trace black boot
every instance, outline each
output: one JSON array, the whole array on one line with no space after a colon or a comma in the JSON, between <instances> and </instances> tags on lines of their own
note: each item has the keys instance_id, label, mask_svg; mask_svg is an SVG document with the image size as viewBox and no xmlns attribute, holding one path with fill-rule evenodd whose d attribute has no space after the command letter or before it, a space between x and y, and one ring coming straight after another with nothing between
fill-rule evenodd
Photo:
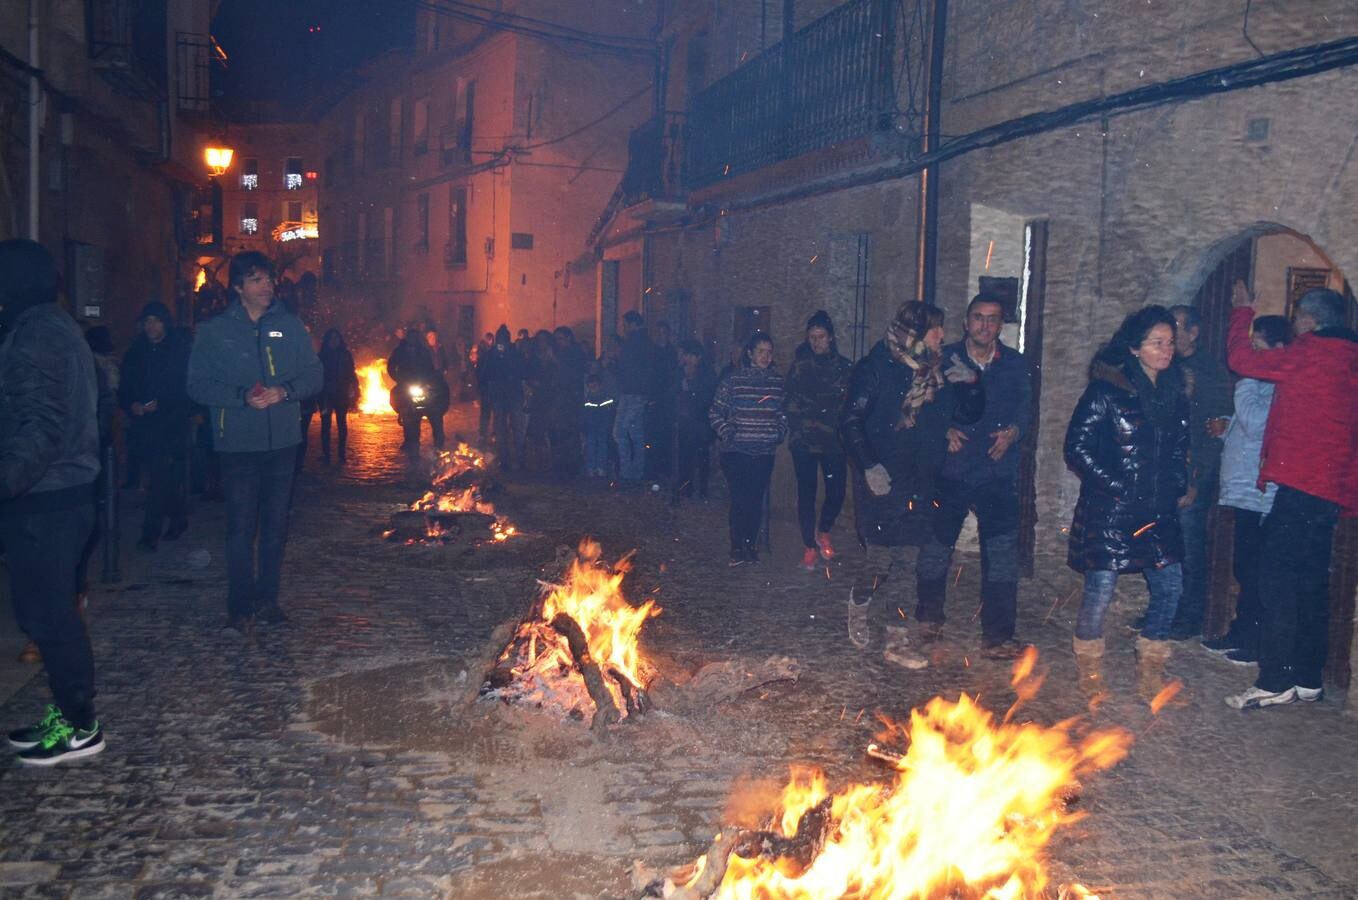
<instances>
[{"instance_id":1,"label":"black boot","mask_svg":"<svg viewBox=\"0 0 1358 900\"><path fill-rule=\"evenodd\" d=\"M921 639L936 639L945 621L944 609L947 589L946 578L934 579L917 578L917 604L915 615L922 628Z\"/></svg>"}]
</instances>

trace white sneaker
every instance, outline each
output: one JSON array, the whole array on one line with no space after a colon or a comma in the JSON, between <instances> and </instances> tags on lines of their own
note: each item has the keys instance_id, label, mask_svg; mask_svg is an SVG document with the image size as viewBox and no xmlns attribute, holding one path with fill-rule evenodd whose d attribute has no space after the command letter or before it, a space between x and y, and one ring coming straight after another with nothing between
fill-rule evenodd
<instances>
[{"instance_id":1,"label":"white sneaker","mask_svg":"<svg viewBox=\"0 0 1358 900\"><path fill-rule=\"evenodd\" d=\"M887 662L900 666L909 670L918 670L926 668L929 663L927 658L914 650L911 646L908 634L905 628L897 626L887 628L884 656Z\"/></svg>"},{"instance_id":2,"label":"white sneaker","mask_svg":"<svg viewBox=\"0 0 1358 900\"><path fill-rule=\"evenodd\" d=\"M1232 708L1240 710L1261 708L1267 706L1289 704L1298 701L1297 688L1291 687L1279 692L1270 691L1253 686L1238 694L1225 697L1225 703Z\"/></svg>"},{"instance_id":3,"label":"white sneaker","mask_svg":"<svg viewBox=\"0 0 1358 900\"><path fill-rule=\"evenodd\" d=\"M1323 688L1307 688L1296 685L1293 689L1296 695L1296 700L1304 702L1316 702L1322 700L1324 695Z\"/></svg>"}]
</instances>

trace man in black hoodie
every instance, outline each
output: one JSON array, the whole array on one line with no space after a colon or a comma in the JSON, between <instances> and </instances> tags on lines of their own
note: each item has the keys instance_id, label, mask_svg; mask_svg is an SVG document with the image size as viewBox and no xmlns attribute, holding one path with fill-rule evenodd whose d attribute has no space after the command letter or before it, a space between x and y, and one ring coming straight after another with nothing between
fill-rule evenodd
<instances>
[{"instance_id":1,"label":"man in black hoodie","mask_svg":"<svg viewBox=\"0 0 1358 900\"><path fill-rule=\"evenodd\" d=\"M44 766L101 752L105 744L94 707L94 662L89 638L75 603L78 562L94 521L91 485L98 473L97 383L92 354L74 320L56 304L58 276L51 256L40 244L25 240L0 241L0 323L5 335L0 347L0 544L5 546L14 614L21 628L38 644L54 700L38 723L8 733L22 763Z\"/></svg>"},{"instance_id":2,"label":"man in black hoodie","mask_svg":"<svg viewBox=\"0 0 1358 900\"><path fill-rule=\"evenodd\" d=\"M163 531L165 540L176 540L187 527L184 494L187 448L187 427L190 405L186 388L190 344L185 335L175 330L170 312L163 303L153 301L145 305L140 317L141 331L125 355L119 379L119 404L130 422L129 437L140 449L150 473L150 486L138 550L154 553Z\"/></svg>"}]
</instances>

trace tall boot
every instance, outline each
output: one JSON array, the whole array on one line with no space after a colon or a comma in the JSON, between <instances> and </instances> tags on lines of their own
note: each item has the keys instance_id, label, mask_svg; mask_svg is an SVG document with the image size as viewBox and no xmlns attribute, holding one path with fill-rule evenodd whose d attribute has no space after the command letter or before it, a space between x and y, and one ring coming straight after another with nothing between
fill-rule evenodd
<instances>
[{"instance_id":1,"label":"tall boot","mask_svg":"<svg viewBox=\"0 0 1358 900\"><path fill-rule=\"evenodd\" d=\"M928 644L937 641L941 636L945 620L945 609L947 585L946 577L938 579L927 579L917 576L917 604L915 612L921 643Z\"/></svg>"},{"instance_id":2,"label":"tall boot","mask_svg":"<svg viewBox=\"0 0 1358 900\"><path fill-rule=\"evenodd\" d=\"M1171 652L1171 643L1166 640L1151 640L1139 635L1136 641L1138 695L1149 704L1165 689L1164 670Z\"/></svg>"},{"instance_id":3,"label":"tall boot","mask_svg":"<svg viewBox=\"0 0 1358 900\"><path fill-rule=\"evenodd\" d=\"M1086 697L1092 700L1103 694L1105 689L1102 677L1101 665L1105 647L1104 638L1088 640L1073 638L1073 647L1077 666L1079 686Z\"/></svg>"}]
</instances>

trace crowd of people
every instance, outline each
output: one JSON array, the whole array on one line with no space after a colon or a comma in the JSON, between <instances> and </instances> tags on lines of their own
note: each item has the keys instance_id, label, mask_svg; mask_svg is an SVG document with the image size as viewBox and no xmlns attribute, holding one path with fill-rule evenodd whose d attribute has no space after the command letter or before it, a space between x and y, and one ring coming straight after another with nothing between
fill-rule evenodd
<instances>
[{"instance_id":1,"label":"crowd of people","mask_svg":"<svg viewBox=\"0 0 1358 900\"><path fill-rule=\"evenodd\" d=\"M904 303L866 356L854 363L838 352L833 321L823 310L812 314L784 375L771 336L757 331L736 347L720 374L694 340L673 344L668 327L629 311L598 357L566 327L512 337L506 324L474 345L445 348L435 327L415 324L402 329L387 364L406 451L418 452L422 420L429 419L436 448L444 445L443 418L454 398L478 397L480 437L506 470L613 480L625 490L670 483L672 499L707 498L713 449L728 486L730 566L757 565L777 449L786 442L795 476L802 568L813 571L838 555L830 536L851 484L858 554L847 606L848 638L861 649L871 644L873 607L883 610L885 660L907 669L923 669L946 620L949 569L966 518L975 516L980 544L980 644L989 659L1017 658L1020 446L1034 429L1033 374L1023 355L1000 340L1005 308L982 294L967 305L961 341L944 344L944 311L922 301ZM114 407L124 413L129 486L150 476L138 549L149 554L188 528L184 497L187 461L203 454L201 489L226 501L227 632L286 624L278 594L293 480L305 453L309 419L319 411L323 461L330 463L332 420L339 463L347 461L347 416L360 399L354 360L341 330L329 328L316 348L306 326L276 295L276 275L266 256L248 251L230 260L228 301L190 335L160 302L144 306L136 339L118 365L107 328L81 329L57 303L57 266L40 244L12 239L0 247L0 529L17 619L47 667L53 702L40 722L8 734L24 763L48 765L102 751L90 644L81 613L87 561L96 536L94 483L113 444ZM1148 306L1130 315L1095 354L1065 435L1064 460L1081 482L1068 542L1068 563L1085 582L1072 642L1080 686L1092 699L1104 694L1105 620L1120 574L1142 574L1151 599L1135 628L1139 694L1148 701L1163 697L1170 642L1200 639L1209 587L1206 514L1215 505L1233 508L1238 603L1228 632L1201 645L1233 663L1258 666L1255 684L1225 701L1239 709L1320 700L1328 643L1330 547L1337 518L1358 513L1358 335L1346 327L1347 301L1333 290L1313 290L1299 299L1293 318L1254 315L1251 294L1238 283L1228 337L1228 370L1197 347L1202 325L1194 308ZM905 615L914 570L914 627Z\"/></svg>"}]
</instances>

